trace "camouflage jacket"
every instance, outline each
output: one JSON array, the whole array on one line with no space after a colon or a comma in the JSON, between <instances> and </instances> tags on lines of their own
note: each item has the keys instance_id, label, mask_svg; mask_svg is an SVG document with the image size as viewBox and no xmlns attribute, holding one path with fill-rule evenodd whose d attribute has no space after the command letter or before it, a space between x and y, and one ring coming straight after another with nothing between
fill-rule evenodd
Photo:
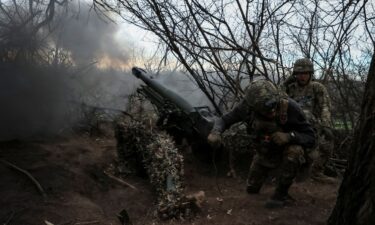
<instances>
[{"instance_id":1,"label":"camouflage jacket","mask_svg":"<svg viewBox=\"0 0 375 225\"><path fill-rule=\"evenodd\" d=\"M308 120L315 125L318 125L327 127L331 127L331 112L330 114L331 104L330 99L327 90L324 85L318 82L314 81L310 81L306 86L300 87L297 82L293 82L284 87L287 94L298 103L303 110Z\"/></svg>"},{"instance_id":2,"label":"camouflage jacket","mask_svg":"<svg viewBox=\"0 0 375 225\"><path fill-rule=\"evenodd\" d=\"M291 144L295 144L300 145L305 148L310 148L314 147L315 143L315 134L313 128L307 120L302 110L296 102L292 98L287 98L288 102L287 114L287 118L285 123L281 123L278 116L274 119L268 122L274 123L281 131L286 132L295 132L295 137L291 140ZM264 120L261 115L254 112L253 108L249 105L247 100L251 96L246 96L232 111L217 119L213 128L213 131L219 132L221 133L232 125L238 122L247 120L252 114L255 118L255 120ZM260 131L255 130L256 133Z\"/></svg>"}]
</instances>

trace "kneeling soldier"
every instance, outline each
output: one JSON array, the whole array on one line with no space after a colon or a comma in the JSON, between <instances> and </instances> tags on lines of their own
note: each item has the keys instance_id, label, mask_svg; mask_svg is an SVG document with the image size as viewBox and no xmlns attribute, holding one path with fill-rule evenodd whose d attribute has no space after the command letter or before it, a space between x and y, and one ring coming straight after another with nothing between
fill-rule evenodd
<instances>
[{"instance_id":1,"label":"kneeling soldier","mask_svg":"<svg viewBox=\"0 0 375 225\"><path fill-rule=\"evenodd\" d=\"M281 171L277 181L277 186L274 193L265 206L271 208L284 206L291 198L288 193L299 168L305 161L304 157L306 149L311 149L315 144L315 135L312 126L308 123L302 110L294 100L289 98L282 92L275 87L271 82L265 80L253 81L246 90L246 94L244 98L234 109L217 120L211 132L208 137L208 142L214 145L218 145L221 141L221 133L233 124L248 119L251 115L253 118L252 128L256 136L254 141L257 145L257 152L251 164L247 182L247 192L251 194L259 193L262 186L267 177L270 170L280 167Z\"/></svg>"}]
</instances>

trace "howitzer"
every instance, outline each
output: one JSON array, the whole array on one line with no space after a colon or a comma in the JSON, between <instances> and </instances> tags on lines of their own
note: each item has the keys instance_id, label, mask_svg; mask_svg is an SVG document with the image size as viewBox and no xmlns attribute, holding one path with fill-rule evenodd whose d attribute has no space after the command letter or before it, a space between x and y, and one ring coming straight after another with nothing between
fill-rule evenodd
<instances>
[{"instance_id":1,"label":"howitzer","mask_svg":"<svg viewBox=\"0 0 375 225\"><path fill-rule=\"evenodd\" d=\"M201 138L206 139L213 126L216 117L207 106L197 107L192 106L188 101L153 78L148 76L145 70L133 66L132 72L135 76L143 81L147 85L142 85L137 91L150 100L152 104L156 106L159 116L157 124L168 131L168 130L173 132L178 131L183 133L184 135L193 136L197 135Z\"/></svg>"}]
</instances>

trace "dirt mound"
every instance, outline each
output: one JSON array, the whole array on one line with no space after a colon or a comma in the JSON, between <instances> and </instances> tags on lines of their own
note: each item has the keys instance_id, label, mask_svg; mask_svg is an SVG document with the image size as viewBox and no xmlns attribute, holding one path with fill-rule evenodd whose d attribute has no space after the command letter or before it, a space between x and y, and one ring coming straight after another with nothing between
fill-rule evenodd
<instances>
[{"instance_id":1,"label":"dirt mound","mask_svg":"<svg viewBox=\"0 0 375 225\"><path fill-rule=\"evenodd\" d=\"M187 192L202 190L206 192L206 200L199 215L191 221L160 221L154 218L153 212L155 199L151 188L146 179L135 177L126 178L126 181L135 186L138 190L127 187L121 182L106 175L104 171L115 162L115 143L113 138L91 138L83 136L44 141L16 141L0 143L0 157L5 160L29 172L40 184L46 195L45 199L33 182L22 172L3 163L0 164L0 175L2 179L0 186L0 222L4 224L26 225L41 224L67 225L92 224L120 224L117 214L125 208L133 224L250 224L254 225L273 224L316 225L325 223L335 202L338 184L319 184L310 181L294 184L291 189L291 193L297 201L294 205L276 210L269 210L264 208L264 203L273 191L273 184L267 184L259 195L248 195L245 191L245 182L243 178L230 178L223 175L215 176L216 172L211 164L204 164L191 159L186 160L185 171L185 176Z\"/></svg>"}]
</instances>

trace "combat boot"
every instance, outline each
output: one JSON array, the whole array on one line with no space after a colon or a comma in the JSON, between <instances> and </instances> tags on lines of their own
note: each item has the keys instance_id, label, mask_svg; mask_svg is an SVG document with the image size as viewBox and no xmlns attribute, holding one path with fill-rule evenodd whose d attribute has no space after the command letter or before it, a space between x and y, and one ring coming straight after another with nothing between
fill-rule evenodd
<instances>
[{"instance_id":1,"label":"combat boot","mask_svg":"<svg viewBox=\"0 0 375 225\"><path fill-rule=\"evenodd\" d=\"M266 208L279 208L283 207L287 205L293 204L295 201L288 193L288 189L290 188L284 187L277 187L274 193L270 199L268 200L267 201L265 205Z\"/></svg>"}]
</instances>

